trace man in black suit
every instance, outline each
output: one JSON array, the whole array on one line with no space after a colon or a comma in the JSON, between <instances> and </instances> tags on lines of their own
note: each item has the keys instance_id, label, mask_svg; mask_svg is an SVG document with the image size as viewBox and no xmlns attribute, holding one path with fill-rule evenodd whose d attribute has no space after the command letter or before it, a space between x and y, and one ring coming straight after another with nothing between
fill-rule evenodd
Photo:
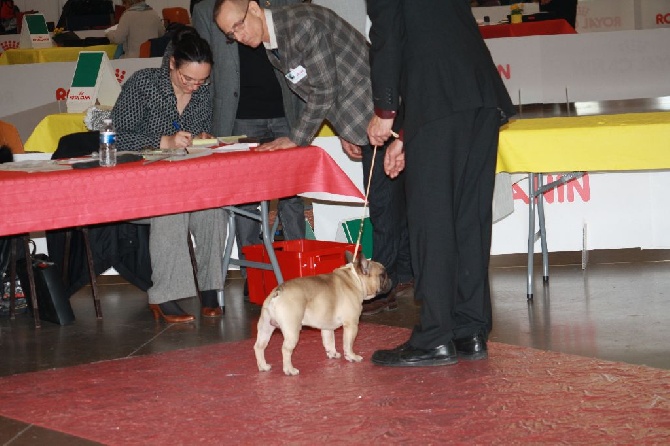
<instances>
[{"instance_id":1,"label":"man in black suit","mask_svg":"<svg viewBox=\"0 0 670 446\"><path fill-rule=\"evenodd\" d=\"M455 364L458 358L474 360L487 358L486 340L492 325L488 272L492 223L491 210L499 128L514 112L514 108L480 33L467 0L368 0L368 13L372 22L370 56L375 115L370 122L368 132L372 144L380 144L388 140L401 97L404 105L403 145L397 144L386 153L385 169L392 178L404 168L412 264L415 276L415 297L422 301L420 324L415 327L408 342L390 350L379 350L371 357L374 363L387 366L422 366Z\"/></svg>"}]
</instances>

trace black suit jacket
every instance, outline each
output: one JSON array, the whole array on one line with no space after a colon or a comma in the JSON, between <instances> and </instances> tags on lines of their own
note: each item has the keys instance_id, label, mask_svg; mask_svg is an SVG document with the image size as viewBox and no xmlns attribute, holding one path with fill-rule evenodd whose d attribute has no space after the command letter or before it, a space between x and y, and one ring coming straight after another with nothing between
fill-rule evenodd
<instances>
[{"instance_id":1,"label":"black suit jacket","mask_svg":"<svg viewBox=\"0 0 670 446\"><path fill-rule=\"evenodd\" d=\"M498 107L506 117L513 116L515 110L500 76L480 33L467 0L368 0L368 13L372 22L370 37L372 43L371 52L371 70L374 101L375 107L386 110L397 110L399 97L403 98L406 107L404 123L406 141L424 124L454 112L483 107Z\"/></svg>"}]
</instances>

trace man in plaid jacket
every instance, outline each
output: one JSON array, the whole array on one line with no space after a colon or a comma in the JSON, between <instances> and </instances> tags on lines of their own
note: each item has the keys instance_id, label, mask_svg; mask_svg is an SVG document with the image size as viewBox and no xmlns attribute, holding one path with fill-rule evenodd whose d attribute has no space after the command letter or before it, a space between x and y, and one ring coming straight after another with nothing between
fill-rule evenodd
<instances>
[{"instance_id":1,"label":"man in plaid jacket","mask_svg":"<svg viewBox=\"0 0 670 446\"><path fill-rule=\"evenodd\" d=\"M288 87L306 102L298 123L291 129L290 136L259 146L260 150L272 150L309 145L316 135L324 120L328 120L340 137L344 150L355 158L360 158L360 146L368 144L366 132L367 124L373 115L373 107L367 44L363 35L348 23L329 9L309 4L299 4L271 10L260 7L257 3L246 0L217 0L214 10L215 21L224 34L231 40L253 47L263 44L268 52L269 61L284 74Z\"/></svg>"}]
</instances>

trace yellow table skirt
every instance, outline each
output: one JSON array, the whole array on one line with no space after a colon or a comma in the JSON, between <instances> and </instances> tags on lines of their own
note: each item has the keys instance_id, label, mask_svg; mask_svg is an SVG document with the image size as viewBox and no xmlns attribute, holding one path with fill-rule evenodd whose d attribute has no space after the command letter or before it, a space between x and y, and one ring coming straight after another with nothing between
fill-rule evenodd
<instances>
[{"instance_id":1,"label":"yellow table skirt","mask_svg":"<svg viewBox=\"0 0 670 446\"><path fill-rule=\"evenodd\" d=\"M512 121L501 129L498 155L497 172L523 172L540 173L586 171L624 171L670 169L670 112L654 112L591 116L526 119Z\"/></svg>"},{"instance_id":2,"label":"yellow table skirt","mask_svg":"<svg viewBox=\"0 0 670 446\"><path fill-rule=\"evenodd\" d=\"M337 136L335 132L329 124L328 122L324 122L321 127L317 133L317 136L322 137L333 136Z\"/></svg>"},{"instance_id":3,"label":"yellow table skirt","mask_svg":"<svg viewBox=\"0 0 670 446\"><path fill-rule=\"evenodd\" d=\"M501 129L497 166L497 172L532 172L539 173L585 171L624 171L670 169L670 112L658 112L575 117L524 119L512 121ZM24 145L26 151L55 152L60 137L72 133L86 131L83 113L60 113L46 116L37 126ZM323 126L318 136L332 136L332 130L327 126Z\"/></svg>"},{"instance_id":4,"label":"yellow table skirt","mask_svg":"<svg viewBox=\"0 0 670 446\"><path fill-rule=\"evenodd\" d=\"M36 127L24 145L25 151L52 153L56 150L59 141L61 137L72 133L87 131L84 121L85 113L61 113L46 116Z\"/></svg>"},{"instance_id":5,"label":"yellow table skirt","mask_svg":"<svg viewBox=\"0 0 670 446\"><path fill-rule=\"evenodd\" d=\"M117 46L115 43L108 45L98 45L86 47L57 47L34 49L9 49L3 52L0 56L0 65L26 64L39 63L76 61L80 51L105 51L109 59L113 59Z\"/></svg>"},{"instance_id":6,"label":"yellow table skirt","mask_svg":"<svg viewBox=\"0 0 670 446\"><path fill-rule=\"evenodd\" d=\"M26 151L53 153L56 149L59 141L61 137L72 133L87 131L84 121L85 113L61 113L46 116L35 128L24 145ZM333 136L332 129L325 123L318 136Z\"/></svg>"}]
</instances>

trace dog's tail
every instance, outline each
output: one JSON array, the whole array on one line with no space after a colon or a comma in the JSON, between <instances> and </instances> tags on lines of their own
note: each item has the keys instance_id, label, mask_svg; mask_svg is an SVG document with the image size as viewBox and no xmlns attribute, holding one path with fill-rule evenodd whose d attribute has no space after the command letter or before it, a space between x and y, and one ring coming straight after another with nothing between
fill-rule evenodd
<instances>
[{"instance_id":1,"label":"dog's tail","mask_svg":"<svg viewBox=\"0 0 670 446\"><path fill-rule=\"evenodd\" d=\"M279 285L273 289L267 297L266 300L270 300L275 298L279 296L279 295L283 289L283 284L281 284Z\"/></svg>"}]
</instances>

